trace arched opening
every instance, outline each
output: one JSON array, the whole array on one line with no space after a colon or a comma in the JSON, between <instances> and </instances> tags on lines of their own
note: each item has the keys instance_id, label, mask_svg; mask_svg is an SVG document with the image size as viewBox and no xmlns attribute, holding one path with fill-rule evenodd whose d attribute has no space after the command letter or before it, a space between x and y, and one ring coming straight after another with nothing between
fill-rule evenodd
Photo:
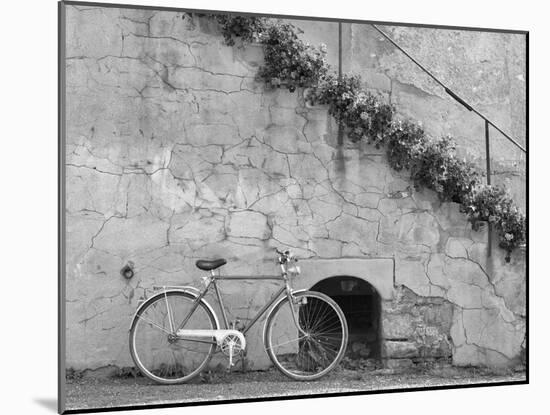
<instances>
[{"instance_id":1,"label":"arched opening","mask_svg":"<svg viewBox=\"0 0 550 415\"><path fill-rule=\"evenodd\" d=\"M323 280L314 285L311 289L325 294L332 298L340 307L346 316L349 332L349 341L346 356L353 359L374 359L379 360L381 356L381 326L380 322L381 310L381 303L380 296L375 288L369 283L359 278L347 276L335 276Z\"/></svg>"}]
</instances>

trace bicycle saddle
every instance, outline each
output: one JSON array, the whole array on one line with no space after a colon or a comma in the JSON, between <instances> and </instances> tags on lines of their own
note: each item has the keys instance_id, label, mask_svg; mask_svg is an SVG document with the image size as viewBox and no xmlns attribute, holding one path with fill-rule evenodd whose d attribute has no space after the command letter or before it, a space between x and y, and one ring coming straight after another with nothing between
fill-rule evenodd
<instances>
[{"instance_id":1,"label":"bicycle saddle","mask_svg":"<svg viewBox=\"0 0 550 415\"><path fill-rule=\"evenodd\" d=\"M228 262L224 259L217 259L213 260L198 260L196 261L196 265L199 269L207 271L214 270L227 263Z\"/></svg>"}]
</instances>

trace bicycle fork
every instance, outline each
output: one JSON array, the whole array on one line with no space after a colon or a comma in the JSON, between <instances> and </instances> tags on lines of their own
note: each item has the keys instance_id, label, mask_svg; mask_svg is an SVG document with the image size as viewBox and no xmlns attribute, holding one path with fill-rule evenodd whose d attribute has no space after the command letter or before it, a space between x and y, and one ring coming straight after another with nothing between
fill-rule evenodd
<instances>
[{"instance_id":1,"label":"bicycle fork","mask_svg":"<svg viewBox=\"0 0 550 415\"><path fill-rule=\"evenodd\" d=\"M290 308L293 321L300 334L304 336L308 336L308 335L301 327L299 323L299 319L296 314L297 314L294 307L294 303L301 302L299 303L303 305L307 303L307 298L299 299L295 298L287 283L287 296L289 303Z\"/></svg>"}]
</instances>

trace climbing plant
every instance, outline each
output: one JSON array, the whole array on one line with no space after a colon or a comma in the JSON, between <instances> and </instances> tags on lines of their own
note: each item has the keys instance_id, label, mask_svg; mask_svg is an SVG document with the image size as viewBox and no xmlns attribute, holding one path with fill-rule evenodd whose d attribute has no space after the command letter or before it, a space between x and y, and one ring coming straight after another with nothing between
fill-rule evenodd
<instances>
[{"instance_id":1,"label":"climbing plant","mask_svg":"<svg viewBox=\"0 0 550 415\"><path fill-rule=\"evenodd\" d=\"M257 42L261 41L262 36L265 32L267 28L267 21L265 18L250 16L244 16L220 14L218 15L212 15L219 25L227 45L232 46L235 44L234 38L237 37L241 38L245 42Z\"/></svg>"},{"instance_id":2,"label":"climbing plant","mask_svg":"<svg viewBox=\"0 0 550 415\"><path fill-rule=\"evenodd\" d=\"M293 25L276 20L269 20L264 18L248 16L218 15L212 15L219 24L226 44L230 46L235 44L234 38L239 38L244 42L259 42L265 46L264 63L257 73L257 78L271 88L287 87L292 93L299 87L311 87L318 86L320 82L327 74L329 67L326 61L326 46L314 47L300 40L299 35L303 32Z\"/></svg>"},{"instance_id":3,"label":"climbing plant","mask_svg":"<svg viewBox=\"0 0 550 415\"><path fill-rule=\"evenodd\" d=\"M270 88L285 86L292 92L298 87L309 87L307 99L313 104L328 105L328 111L344 128L349 139L353 141L365 140L371 142L378 148L385 145L388 162L395 170L408 170L417 189L426 188L435 191L441 201L452 201L461 204L461 211L465 213L474 230L478 230L482 222L493 224L499 237L499 246L507 251L506 260L510 261L510 253L526 242L526 218L503 187L482 184L481 175L472 163L456 157L454 140L450 137L435 139L427 136L420 125L409 120L396 120L394 107L384 101L382 97L366 91L359 75L343 75L339 80L326 61L326 47L322 44L318 49L299 39L300 31L293 25L276 20L250 17L222 15L216 16L227 44L234 45L233 37L239 37L246 41L257 41L265 45L265 61L256 76Z\"/></svg>"},{"instance_id":4,"label":"climbing plant","mask_svg":"<svg viewBox=\"0 0 550 415\"><path fill-rule=\"evenodd\" d=\"M484 185L482 186L476 186L470 194L466 195L466 199L462 205L462 210L467 214L468 218L471 223L474 230L479 228L480 223L487 222L493 224L499 237L499 246L507 251L507 261L509 261L511 252L516 248L526 242L526 220L525 216L518 208L503 187L496 186Z\"/></svg>"},{"instance_id":5,"label":"climbing plant","mask_svg":"<svg viewBox=\"0 0 550 415\"><path fill-rule=\"evenodd\" d=\"M429 188L437 193L441 201L452 201L462 204L480 183L480 175L473 164L458 158L455 153L455 141L450 137L446 137L436 140L428 138L420 125L407 121L398 121L393 123L393 127L387 138L387 157L390 164L395 170L409 169L416 188Z\"/></svg>"},{"instance_id":6,"label":"climbing plant","mask_svg":"<svg viewBox=\"0 0 550 415\"><path fill-rule=\"evenodd\" d=\"M312 90L308 97L312 103L325 104L329 106L328 110L330 114L334 116L338 123L344 126L349 139L356 141L363 139L373 143L378 149L383 142L386 136L391 130L394 108L378 97L362 88L360 76L351 76L345 75L339 80L333 73L324 76L320 87Z\"/></svg>"},{"instance_id":7,"label":"climbing plant","mask_svg":"<svg viewBox=\"0 0 550 415\"><path fill-rule=\"evenodd\" d=\"M298 35L299 31L293 25L285 23L279 23L268 26L262 41L265 45L265 64L258 70L258 78L264 81L270 87L279 87L283 84L292 92L298 87L314 87L319 86L320 81L324 79L328 71L328 65L326 61L326 48L323 44L320 48L315 48L299 39Z\"/></svg>"}]
</instances>

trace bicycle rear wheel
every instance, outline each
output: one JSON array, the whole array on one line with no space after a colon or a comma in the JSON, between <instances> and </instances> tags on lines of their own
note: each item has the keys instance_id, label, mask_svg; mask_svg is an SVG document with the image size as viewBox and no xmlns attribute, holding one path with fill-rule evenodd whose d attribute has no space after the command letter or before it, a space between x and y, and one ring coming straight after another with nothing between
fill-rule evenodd
<instances>
[{"instance_id":1,"label":"bicycle rear wheel","mask_svg":"<svg viewBox=\"0 0 550 415\"><path fill-rule=\"evenodd\" d=\"M311 291L295 293L293 304L296 316L303 333L297 328L292 317L290 304L287 298L278 303L270 313L267 321L264 341L267 353L274 364L282 373L295 380L312 380L317 379L325 375L335 368L345 354L348 338L348 330L345 316L337 304L329 297L322 293Z\"/></svg>"},{"instance_id":2,"label":"bicycle rear wheel","mask_svg":"<svg viewBox=\"0 0 550 415\"><path fill-rule=\"evenodd\" d=\"M146 301L138 310L131 326L129 337L131 355L136 365L145 376L157 382L164 384L174 384L188 381L200 373L208 363L214 353L216 346L215 340L184 340L175 336L175 330L192 309L195 299L193 295L183 291L168 291L157 294ZM201 301L185 325L184 329L218 329L217 320L209 308Z\"/></svg>"}]
</instances>

